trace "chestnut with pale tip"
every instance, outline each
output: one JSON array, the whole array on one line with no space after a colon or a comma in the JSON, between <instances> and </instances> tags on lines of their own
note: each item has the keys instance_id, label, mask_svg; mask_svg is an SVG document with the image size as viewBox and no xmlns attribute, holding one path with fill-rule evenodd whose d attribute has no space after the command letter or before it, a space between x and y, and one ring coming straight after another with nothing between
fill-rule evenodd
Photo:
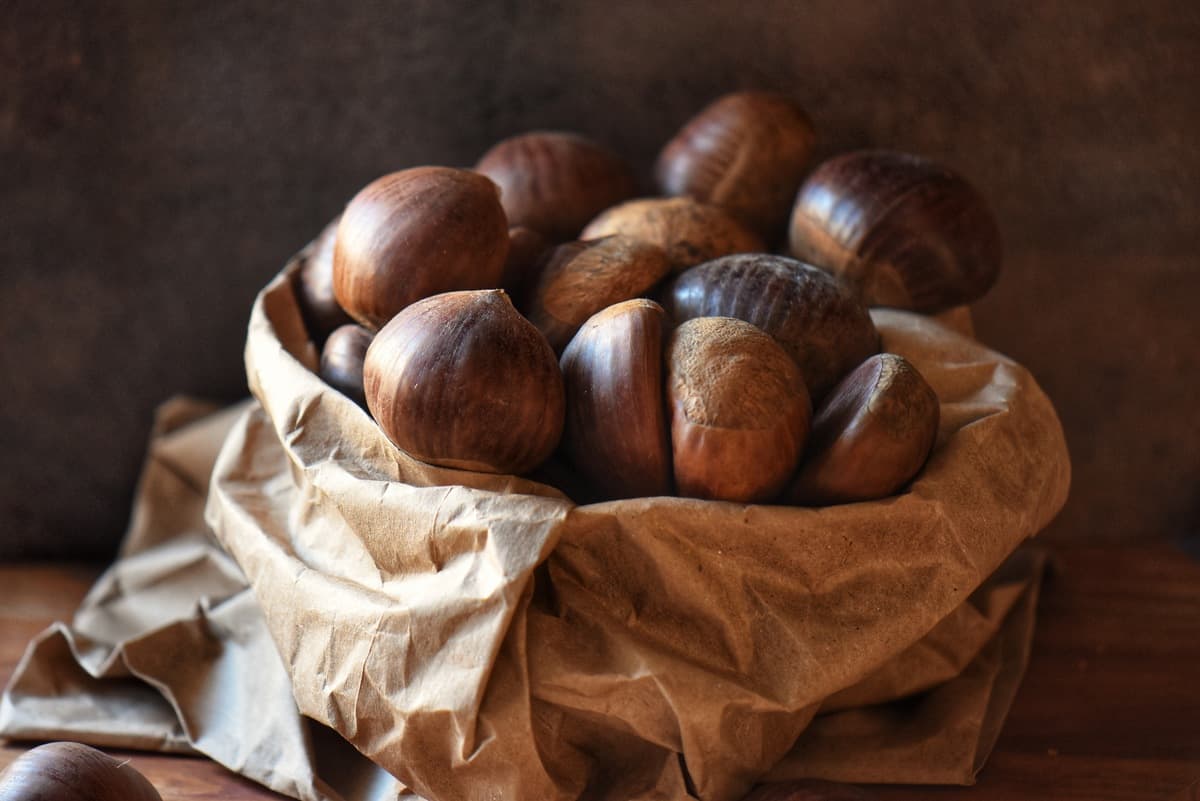
<instances>
[{"instance_id":1,"label":"chestnut with pale tip","mask_svg":"<svg viewBox=\"0 0 1200 801\"><path fill-rule=\"evenodd\" d=\"M669 198L646 198L630 201L604 211L584 228L580 239L595 239L616 234L628 236L655 244L666 252L672 273L678 273L692 266L727 254L764 251L766 247L760 237L721 208L686 197Z\"/></svg>"},{"instance_id":2,"label":"chestnut with pale tip","mask_svg":"<svg viewBox=\"0 0 1200 801\"><path fill-rule=\"evenodd\" d=\"M322 350L319 367L319 375L330 385L361 405L365 405L365 396L363 386L363 366L366 354L374 335L362 326L351 323L334 330L328 337Z\"/></svg>"},{"instance_id":3,"label":"chestnut with pale tip","mask_svg":"<svg viewBox=\"0 0 1200 801\"><path fill-rule=\"evenodd\" d=\"M510 224L530 227L557 243L575 238L584 225L602 210L636 195L637 185L632 170L620 156L597 142L578 134L559 131L533 131L500 141L479 159L475 169L493 180L501 189L501 202Z\"/></svg>"},{"instance_id":4,"label":"chestnut with pale tip","mask_svg":"<svg viewBox=\"0 0 1200 801\"><path fill-rule=\"evenodd\" d=\"M364 367L364 387L369 410L391 441L416 459L435 465L494 473L524 473L544 461L557 446L564 424L564 387L556 355L537 328L517 312L502 289L442 293L406 307L379 331L368 349Z\"/></svg>"},{"instance_id":5,"label":"chestnut with pale tip","mask_svg":"<svg viewBox=\"0 0 1200 801\"><path fill-rule=\"evenodd\" d=\"M772 240L784 229L815 140L812 123L802 107L789 96L773 92L743 90L720 97L687 122L662 150L656 162L655 175L659 190L665 195L686 195L721 207L766 239Z\"/></svg>"},{"instance_id":6,"label":"chestnut with pale tip","mask_svg":"<svg viewBox=\"0 0 1200 801\"><path fill-rule=\"evenodd\" d=\"M941 410L936 393L912 364L897 354L885 353L872 356L841 381L815 416L807 453L799 473L788 492L789 501L800 505L813 506L873 500L890 496L910 482L925 464L936 439Z\"/></svg>"},{"instance_id":7,"label":"chestnut with pale tip","mask_svg":"<svg viewBox=\"0 0 1200 801\"><path fill-rule=\"evenodd\" d=\"M652 290L668 272L669 266L665 252L656 245L626 236L615 235L596 240L569 242L554 249L543 268L527 309L527 317L541 330L556 352L561 352L579 328L590 316L615 303L640 296Z\"/></svg>"},{"instance_id":8,"label":"chestnut with pale tip","mask_svg":"<svg viewBox=\"0 0 1200 801\"><path fill-rule=\"evenodd\" d=\"M668 427L665 413L662 346L665 315L661 306L650 300L638 298L611 305L590 317L567 346L560 361L566 392L566 420L563 437L563 449L573 466L607 499L669 495L672 490L672 473Z\"/></svg>"},{"instance_id":9,"label":"chestnut with pale tip","mask_svg":"<svg viewBox=\"0 0 1200 801\"><path fill-rule=\"evenodd\" d=\"M308 249L296 274L294 284L302 315L311 340L319 344L335 329L353 321L337 302L333 288L333 255L338 221L336 220L326 227Z\"/></svg>"},{"instance_id":10,"label":"chestnut with pale tip","mask_svg":"<svg viewBox=\"0 0 1200 801\"><path fill-rule=\"evenodd\" d=\"M774 337L800 368L812 399L819 400L839 379L879 349L879 336L865 306L844 286L826 272L786 257L769 254L741 254L723 257L692 268L675 279L667 298L668 311L677 322L697 317L730 316L754 324Z\"/></svg>"},{"instance_id":11,"label":"chestnut with pale tip","mask_svg":"<svg viewBox=\"0 0 1200 801\"><path fill-rule=\"evenodd\" d=\"M369 184L350 201L339 222L334 250L333 283L336 300L351 317L375 331L406 306L425 297L447 291L499 287L509 246L508 223L500 203L498 188L489 179L473 171L441 167L416 167L385 176Z\"/></svg>"},{"instance_id":12,"label":"chestnut with pale tip","mask_svg":"<svg viewBox=\"0 0 1200 801\"><path fill-rule=\"evenodd\" d=\"M800 259L830 271L846 280L869 306L884 306L932 313L980 299L994 284L1001 265L1001 240L996 220L980 194L961 176L934 161L913 155L883 151L860 151L839 156L821 164L802 185L792 213L789 234L790 253Z\"/></svg>"},{"instance_id":13,"label":"chestnut with pale tip","mask_svg":"<svg viewBox=\"0 0 1200 801\"><path fill-rule=\"evenodd\" d=\"M810 400L797 365L772 337L747 322L727 317L702 317L682 323L672 335L667 356L667 385L674 477L680 496L743 502L764 502L776 497L793 474L808 434L811 415Z\"/></svg>"},{"instance_id":14,"label":"chestnut with pale tip","mask_svg":"<svg viewBox=\"0 0 1200 801\"><path fill-rule=\"evenodd\" d=\"M162 801L160 794L149 781L126 760L118 760L92 747L74 742L52 742L34 748L22 754L0 774L0 801Z\"/></svg>"}]
</instances>

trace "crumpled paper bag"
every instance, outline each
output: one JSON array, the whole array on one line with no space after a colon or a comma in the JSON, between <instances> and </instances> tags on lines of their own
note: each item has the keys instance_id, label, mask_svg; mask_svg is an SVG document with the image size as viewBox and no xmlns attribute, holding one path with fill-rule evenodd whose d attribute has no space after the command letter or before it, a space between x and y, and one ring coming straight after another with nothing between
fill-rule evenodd
<instances>
[{"instance_id":1,"label":"crumpled paper bag","mask_svg":"<svg viewBox=\"0 0 1200 801\"><path fill-rule=\"evenodd\" d=\"M879 735L879 719L853 710L931 687L980 653L977 642L951 638L945 649L920 644L956 620L973 594L1021 543L1044 526L1065 502L1070 464L1055 411L1027 371L1010 360L922 316L884 309L872 312L886 350L908 357L929 380L943 405L938 444L925 469L904 494L884 500L815 510L658 497L578 506L546 483L426 466L391 445L363 410L321 382L293 289L298 258L260 294L252 314L246 350L248 379L259 404L236 423L215 465L207 519L251 583L288 673L300 712L334 729L420 795L438 801L493 798L588 799L684 798L731 801L771 770L883 781L969 781L978 759L960 754L963 717L989 718L986 708L941 710L942 733L911 729L912 742L864 758L854 734ZM844 725L817 725L814 745L796 744L818 712L853 705ZM917 752L928 769L906 763Z\"/></svg>"},{"instance_id":2,"label":"crumpled paper bag","mask_svg":"<svg viewBox=\"0 0 1200 801\"><path fill-rule=\"evenodd\" d=\"M230 427L251 408L248 403L220 411L191 399L174 399L159 410L121 557L97 582L71 623L57 623L33 640L0 703L0 735L29 740L73 739L101 746L203 754L253 780L301 801L387 801L406 795L401 783L353 749L335 732L300 715L291 694L291 682L242 574L211 536L202 516L213 461ZM849 781L969 782L988 754L1026 664L1042 559L1039 551L1019 550L981 588L921 640L858 685L832 697L768 780L823 776ZM906 701L852 708L879 698L905 696Z\"/></svg>"}]
</instances>

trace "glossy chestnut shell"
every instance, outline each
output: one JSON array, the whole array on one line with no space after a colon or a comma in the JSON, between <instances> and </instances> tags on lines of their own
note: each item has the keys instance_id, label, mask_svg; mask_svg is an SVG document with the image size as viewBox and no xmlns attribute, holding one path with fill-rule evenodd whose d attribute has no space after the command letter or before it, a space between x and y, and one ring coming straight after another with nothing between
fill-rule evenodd
<instances>
[{"instance_id":1,"label":"glossy chestnut shell","mask_svg":"<svg viewBox=\"0 0 1200 801\"><path fill-rule=\"evenodd\" d=\"M722 96L690 120L662 150L656 162L655 175L660 193L667 195L687 195L722 208L770 241L783 229L812 151L814 132L809 117L798 103L784 94L761 91L741 91Z\"/></svg>"},{"instance_id":2,"label":"glossy chestnut shell","mask_svg":"<svg viewBox=\"0 0 1200 801\"><path fill-rule=\"evenodd\" d=\"M162 801L159 793L149 781L126 760L119 760L89 746L74 742L52 742L34 748L22 754L0 774L0 801Z\"/></svg>"},{"instance_id":3,"label":"glossy chestnut shell","mask_svg":"<svg viewBox=\"0 0 1200 801\"><path fill-rule=\"evenodd\" d=\"M365 405L365 398L363 386L363 367L366 354L374 335L362 326L350 322L332 331L325 342L320 356L319 373L322 379L360 405Z\"/></svg>"},{"instance_id":4,"label":"glossy chestnut shell","mask_svg":"<svg viewBox=\"0 0 1200 801\"><path fill-rule=\"evenodd\" d=\"M541 333L515 310L503 290L449 292L418 301L397 314L376 336L368 350L364 366L364 386L368 408L390 440L417 459L436 465L495 473L524 473L544 461L557 446L563 426L564 390L557 358Z\"/></svg>"},{"instance_id":5,"label":"glossy chestnut shell","mask_svg":"<svg viewBox=\"0 0 1200 801\"><path fill-rule=\"evenodd\" d=\"M508 224L500 204L497 187L485 177L471 171L441 167L418 167L387 175L369 184L350 201L339 223L334 251L333 281L336 300L354 319L375 331L399 311L419 299L447 291L499 287L509 245Z\"/></svg>"},{"instance_id":6,"label":"glossy chestnut shell","mask_svg":"<svg viewBox=\"0 0 1200 801\"><path fill-rule=\"evenodd\" d=\"M767 254L739 254L716 259L686 271L676 279L669 294L669 312L677 322L698 317L731 316L754 324L774 337L799 366L811 396L819 400L841 377L879 349L879 337L867 310L848 289L827 272L786 257Z\"/></svg>"},{"instance_id":7,"label":"glossy chestnut shell","mask_svg":"<svg viewBox=\"0 0 1200 801\"><path fill-rule=\"evenodd\" d=\"M567 409L563 448L574 467L608 499L672 494L672 473L668 427L664 404L663 337L666 316L658 303L640 298L614 304L589 318L564 350L560 363L566 389Z\"/></svg>"},{"instance_id":8,"label":"glossy chestnut shell","mask_svg":"<svg viewBox=\"0 0 1200 801\"><path fill-rule=\"evenodd\" d=\"M1001 240L996 220L980 194L958 174L933 161L912 155L883 151L860 151L839 156L820 165L802 185L792 213L789 235L790 252L799 259L828 270L848 281L868 306L886 306L931 313L971 302L983 296L996 280L1001 264Z\"/></svg>"},{"instance_id":9,"label":"glossy chestnut shell","mask_svg":"<svg viewBox=\"0 0 1200 801\"><path fill-rule=\"evenodd\" d=\"M508 138L498 143L482 156L475 169L493 180L501 188L501 202L510 224L529 227L543 234L554 243L574 238L585 224L602 210L635 195L638 188L631 169L620 156L597 142L575 133L556 131L535 131Z\"/></svg>"},{"instance_id":10,"label":"glossy chestnut shell","mask_svg":"<svg viewBox=\"0 0 1200 801\"><path fill-rule=\"evenodd\" d=\"M789 491L789 501L805 505L826 505L877 499L893 495L917 474L928 457L936 439L940 415L939 398L917 369L900 355L885 353L870 357L837 385L815 416L807 452L801 470Z\"/></svg>"}]
</instances>

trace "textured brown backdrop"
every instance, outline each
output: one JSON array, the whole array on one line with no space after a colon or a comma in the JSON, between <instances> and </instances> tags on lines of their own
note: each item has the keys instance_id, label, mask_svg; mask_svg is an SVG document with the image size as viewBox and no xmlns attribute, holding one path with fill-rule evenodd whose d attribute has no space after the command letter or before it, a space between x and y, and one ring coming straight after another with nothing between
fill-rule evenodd
<instances>
[{"instance_id":1,"label":"textured brown backdrop","mask_svg":"<svg viewBox=\"0 0 1200 801\"><path fill-rule=\"evenodd\" d=\"M363 184L386 171L419 163L470 164L495 139L532 127L570 127L608 142L647 170L659 145L693 112L722 91L740 87L782 88L806 104L819 127L822 155L866 145L912 150L947 161L969 175L994 203L1007 242L1006 272L976 313L981 338L1030 366L1060 408L1076 467L1072 500L1047 536L1115 540L1194 537L1200 524L1200 432L1196 300L1200 298L1197 223L1200 218L1200 6L1192 2L987 3L965 2L578 2L253 3L0 0L0 460L0 556L106 556L122 530L153 407L172 392L230 401L244 393L240 354L245 320L255 291Z\"/></svg>"}]
</instances>

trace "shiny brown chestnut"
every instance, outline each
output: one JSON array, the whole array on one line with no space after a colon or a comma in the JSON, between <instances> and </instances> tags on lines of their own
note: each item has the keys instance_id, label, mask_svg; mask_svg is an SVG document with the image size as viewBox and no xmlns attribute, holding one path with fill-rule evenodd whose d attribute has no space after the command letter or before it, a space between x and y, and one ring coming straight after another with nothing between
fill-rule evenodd
<instances>
[{"instance_id":1,"label":"shiny brown chestnut","mask_svg":"<svg viewBox=\"0 0 1200 801\"><path fill-rule=\"evenodd\" d=\"M368 408L390 440L418 460L442 466L496 473L523 473L543 462L558 445L563 425L564 389L557 358L541 333L517 312L502 289L443 293L409 305L380 330L368 349L364 367L364 387Z\"/></svg>"},{"instance_id":2,"label":"shiny brown chestnut","mask_svg":"<svg viewBox=\"0 0 1200 801\"><path fill-rule=\"evenodd\" d=\"M510 224L530 227L557 243L574 238L585 224L602 210L635 195L638 189L631 168L621 157L593 140L574 133L555 131L534 131L509 138L498 143L482 156L475 169L493 180L501 189L501 202Z\"/></svg>"},{"instance_id":3,"label":"shiny brown chestnut","mask_svg":"<svg viewBox=\"0 0 1200 801\"><path fill-rule=\"evenodd\" d=\"M843 376L879 349L879 337L867 310L850 291L825 271L786 257L767 254L739 254L716 259L686 271L673 282L667 301L668 311L677 322L697 317L730 316L752 323L772 335L799 366L812 399L818 400Z\"/></svg>"},{"instance_id":4,"label":"shiny brown chestnut","mask_svg":"<svg viewBox=\"0 0 1200 801\"><path fill-rule=\"evenodd\" d=\"M34 748L22 754L0 774L0 801L161 801L161 796L151 783L126 760L118 760L94 748L76 742L52 742Z\"/></svg>"},{"instance_id":5,"label":"shiny brown chestnut","mask_svg":"<svg viewBox=\"0 0 1200 801\"><path fill-rule=\"evenodd\" d=\"M747 502L766 502L780 493L795 470L809 430L811 411L809 397L796 364L773 338L751 324L728 317L708 317L689 320L678 327L671 337L667 359L667 394L671 417L671 440L674 476L680 496Z\"/></svg>"},{"instance_id":6,"label":"shiny brown chestnut","mask_svg":"<svg viewBox=\"0 0 1200 801\"><path fill-rule=\"evenodd\" d=\"M418 167L387 175L366 186L348 204L338 226L333 265L334 292L340 306L356 320L374 331L411 303L428 296L447 291L498 287L509 247L508 224L500 204L497 187L488 178L468 170L439 167Z\"/></svg>"},{"instance_id":7,"label":"shiny brown chestnut","mask_svg":"<svg viewBox=\"0 0 1200 801\"><path fill-rule=\"evenodd\" d=\"M554 249L543 268L527 309L527 316L542 332L556 352L560 352L590 316L615 303L641 296L655 287L670 269L665 252L656 245L626 236L615 235L600 239L566 243Z\"/></svg>"},{"instance_id":8,"label":"shiny brown chestnut","mask_svg":"<svg viewBox=\"0 0 1200 801\"><path fill-rule=\"evenodd\" d=\"M696 264L728 254L764 251L766 246L758 236L722 209L687 197L673 198L647 198L630 201L606 210L587 225L581 235L581 239L595 239L615 234L626 235L655 244L666 252L674 274Z\"/></svg>"},{"instance_id":9,"label":"shiny brown chestnut","mask_svg":"<svg viewBox=\"0 0 1200 801\"><path fill-rule=\"evenodd\" d=\"M722 208L768 240L773 240L784 228L811 153L815 137L811 121L801 106L787 95L762 91L740 91L720 97L691 119L661 151L654 171L659 191L665 195L687 195Z\"/></svg>"},{"instance_id":10,"label":"shiny brown chestnut","mask_svg":"<svg viewBox=\"0 0 1200 801\"><path fill-rule=\"evenodd\" d=\"M801 470L787 493L790 503L812 506L872 500L890 496L914 478L926 461L936 439L940 413L938 397L917 369L900 355L885 353L872 356L840 382L816 414Z\"/></svg>"},{"instance_id":11,"label":"shiny brown chestnut","mask_svg":"<svg viewBox=\"0 0 1200 801\"><path fill-rule=\"evenodd\" d=\"M562 443L569 461L606 499L668 495L672 493L672 473L668 427L665 413L662 347L665 316L662 307L653 301L639 298L611 305L589 318L564 350L560 363L566 390L566 421Z\"/></svg>"},{"instance_id":12,"label":"shiny brown chestnut","mask_svg":"<svg viewBox=\"0 0 1200 801\"><path fill-rule=\"evenodd\" d=\"M1001 242L996 220L980 194L961 176L934 161L912 155L882 151L861 151L838 156L820 165L802 185L791 216L789 240L792 255L843 277L870 306L886 306L931 313L977 300L989 290L997 278L1001 262Z\"/></svg>"},{"instance_id":13,"label":"shiny brown chestnut","mask_svg":"<svg viewBox=\"0 0 1200 801\"><path fill-rule=\"evenodd\" d=\"M338 304L333 291L333 254L338 220L334 220L324 229L307 249L296 275L295 285L297 298L303 318L311 340L318 344L335 329L353 321Z\"/></svg>"},{"instance_id":14,"label":"shiny brown chestnut","mask_svg":"<svg viewBox=\"0 0 1200 801\"><path fill-rule=\"evenodd\" d=\"M322 350L319 367L319 375L328 384L359 404L365 406L365 396L363 388L363 366L367 350L374 336L371 332L359 325L351 323L340 327L329 334Z\"/></svg>"}]
</instances>

